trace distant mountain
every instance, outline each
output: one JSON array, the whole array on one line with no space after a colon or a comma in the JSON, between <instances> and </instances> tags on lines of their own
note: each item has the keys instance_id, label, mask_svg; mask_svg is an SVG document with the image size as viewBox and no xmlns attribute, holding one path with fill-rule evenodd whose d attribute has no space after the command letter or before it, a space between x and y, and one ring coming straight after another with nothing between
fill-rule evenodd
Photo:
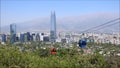
<instances>
[{"instance_id":1,"label":"distant mountain","mask_svg":"<svg viewBox=\"0 0 120 68\"><path fill-rule=\"evenodd\" d=\"M111 20L115 19L119 17L119 15L114 13L95 13L93 14L80 15L76 16L68 16L61 18L57 17L56 20L57 27L57 31L72 31L76 32L76 31L78 32L83 31L89 28L105 23ZM50 29L50 17L45 17L47 18L41 18L34 20L23 22L15 24L17 25L17 32L24 32L28 31L32 32L32 31L36 32L40 32L49 31ZM102 30L103 31L109 31L107 32L116 30L118 29L117 25L118 27L118 24L115 25ZM3 26L2 29L3 32L5 32L9 31L9 25L5 26ZM100 31L99 29L98 31Z\"/></svg>"}]
</instances>

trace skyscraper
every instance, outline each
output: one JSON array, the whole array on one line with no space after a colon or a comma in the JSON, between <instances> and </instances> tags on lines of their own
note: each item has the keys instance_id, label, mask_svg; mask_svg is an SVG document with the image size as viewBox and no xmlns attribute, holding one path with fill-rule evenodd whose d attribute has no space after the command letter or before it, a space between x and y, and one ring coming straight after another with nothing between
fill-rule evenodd
<instances>
[{"instance_id":1,"label":"skyscraper","mask_svg":"<svg viewBox=\"0 0 120 68\"><path fill-rule=\"evenodd\" d=\"M2 34L2 44L5 44L6 40L6 35L4 34Z\"/></svg>"},{"instance_id":2,"label":"skyscraper","mask_svg":"<svg viewBox=\"0 0 120 68\"><path fill-rule=\"evenodd\" d=\"M13 43L16 41L16 24L10 24L10 42Z\"/></svg>"},{"instance_id":3,"label":"skyscraper","mask_svg":"<svg viewBox=\"0 0 120 68\"><path fill-rule=\"evenodd\" d=\"M20 34L20 42L23 43L25 42L25 39L24 34Z\"/></svg>"},{"instance_id":4,"label":"skyscraper","mask_svg":"<svg viewBox=\"0 0 120 68\"><path fill-rule=\"evenodd\" d=\"M53 12L51 12L51 24L50 37L50 41L52 42L56 42L56 18L55 11Z\"/></svg>"}]
</instances>

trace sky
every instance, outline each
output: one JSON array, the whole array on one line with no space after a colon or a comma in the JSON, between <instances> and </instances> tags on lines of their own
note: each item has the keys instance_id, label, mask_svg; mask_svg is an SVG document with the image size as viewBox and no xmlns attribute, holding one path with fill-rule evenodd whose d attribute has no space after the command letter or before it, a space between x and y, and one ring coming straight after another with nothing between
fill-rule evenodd
<instances>
[{"instance_id":1,"label":"sky","mask_svg":"<svg viewBox=\"0 0 120 68\"><path fill-rule=\"evenodd\" d=\"M20 23L26 21L28 21L44 17L49 17L51 12L51 11L55 11L56 13L57 18L61 17L70 16L74 16L86 14L106 12L107 13L119 13L119 0L74 0L76 1L72 0L60 0L62 1L58 0L59 1L51 0L44 0L46 1L42 0L0 0L0 12L1 10L0 15L1 21L0 21L2 26L7 25L9 25L11 23Z\"/></svg>"}]
</instances>

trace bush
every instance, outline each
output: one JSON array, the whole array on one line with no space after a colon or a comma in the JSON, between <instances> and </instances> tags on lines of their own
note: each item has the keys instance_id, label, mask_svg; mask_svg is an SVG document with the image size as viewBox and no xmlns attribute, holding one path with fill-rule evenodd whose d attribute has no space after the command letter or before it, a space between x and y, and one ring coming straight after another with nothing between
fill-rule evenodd
<instances>
[{"instance_id":1,"label":"bush","mask_svg":"<svg viewBox=\"0 0 120 68\"><path fill-rule=\"evenodd\" d=\"M75 49L61 49L57 50L57 54L55 55L50 55L49 50L50 49L40 49L33 51L24 52L20 51L19 50L16 46L10 46L12 47L6 46L0 46L0 68L107 68L109 67L107 63L107 61L105 57L99 54L88 55L84 55L79 52Z\"/></svg>"}]
</instances>

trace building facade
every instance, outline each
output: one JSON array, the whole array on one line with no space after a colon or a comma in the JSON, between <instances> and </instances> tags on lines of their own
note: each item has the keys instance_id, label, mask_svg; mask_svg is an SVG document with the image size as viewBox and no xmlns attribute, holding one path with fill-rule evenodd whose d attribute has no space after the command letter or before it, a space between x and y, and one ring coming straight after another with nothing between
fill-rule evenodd
<instances>
[{"instance_id":1,"label":"building facade","mask_svg":"<svg viewBox=\"0 0 120 68\"><path fill-rule=\"evenodd\" d=\"M6 35L4 34L2 34L2 44L5 44L6 42Z\"/></svg>"},{"instance_id":2,"label":"building facade","mask_svg":"<svg viewBox=\"0 0 120 68\"><path fill-rule=\"evenodd\" d=\"M12 43L16 42L16 24L10 24L10 42Z\"/></svg>"},{"instance_id":3,"label":"building facade","mask_svg":"<svg viewBox=\"0 0 120 68\"><path fill-rule=\"evenodd\" d=\"M25 42L25 39L24 34L20 34L20 42L23 43Z\"/></svg>"},{"instance_id":4,"label":"building facade","mask_svg":"<svg viewBox=\"0 0 120 68\"><path fill-rule=\"evenodd\" d=\"M55 12L51 12L51 23L50 36L50 42L56 42L56 37L57 39L56 34L56 17Z\"/></svg>"}]
</instances>

